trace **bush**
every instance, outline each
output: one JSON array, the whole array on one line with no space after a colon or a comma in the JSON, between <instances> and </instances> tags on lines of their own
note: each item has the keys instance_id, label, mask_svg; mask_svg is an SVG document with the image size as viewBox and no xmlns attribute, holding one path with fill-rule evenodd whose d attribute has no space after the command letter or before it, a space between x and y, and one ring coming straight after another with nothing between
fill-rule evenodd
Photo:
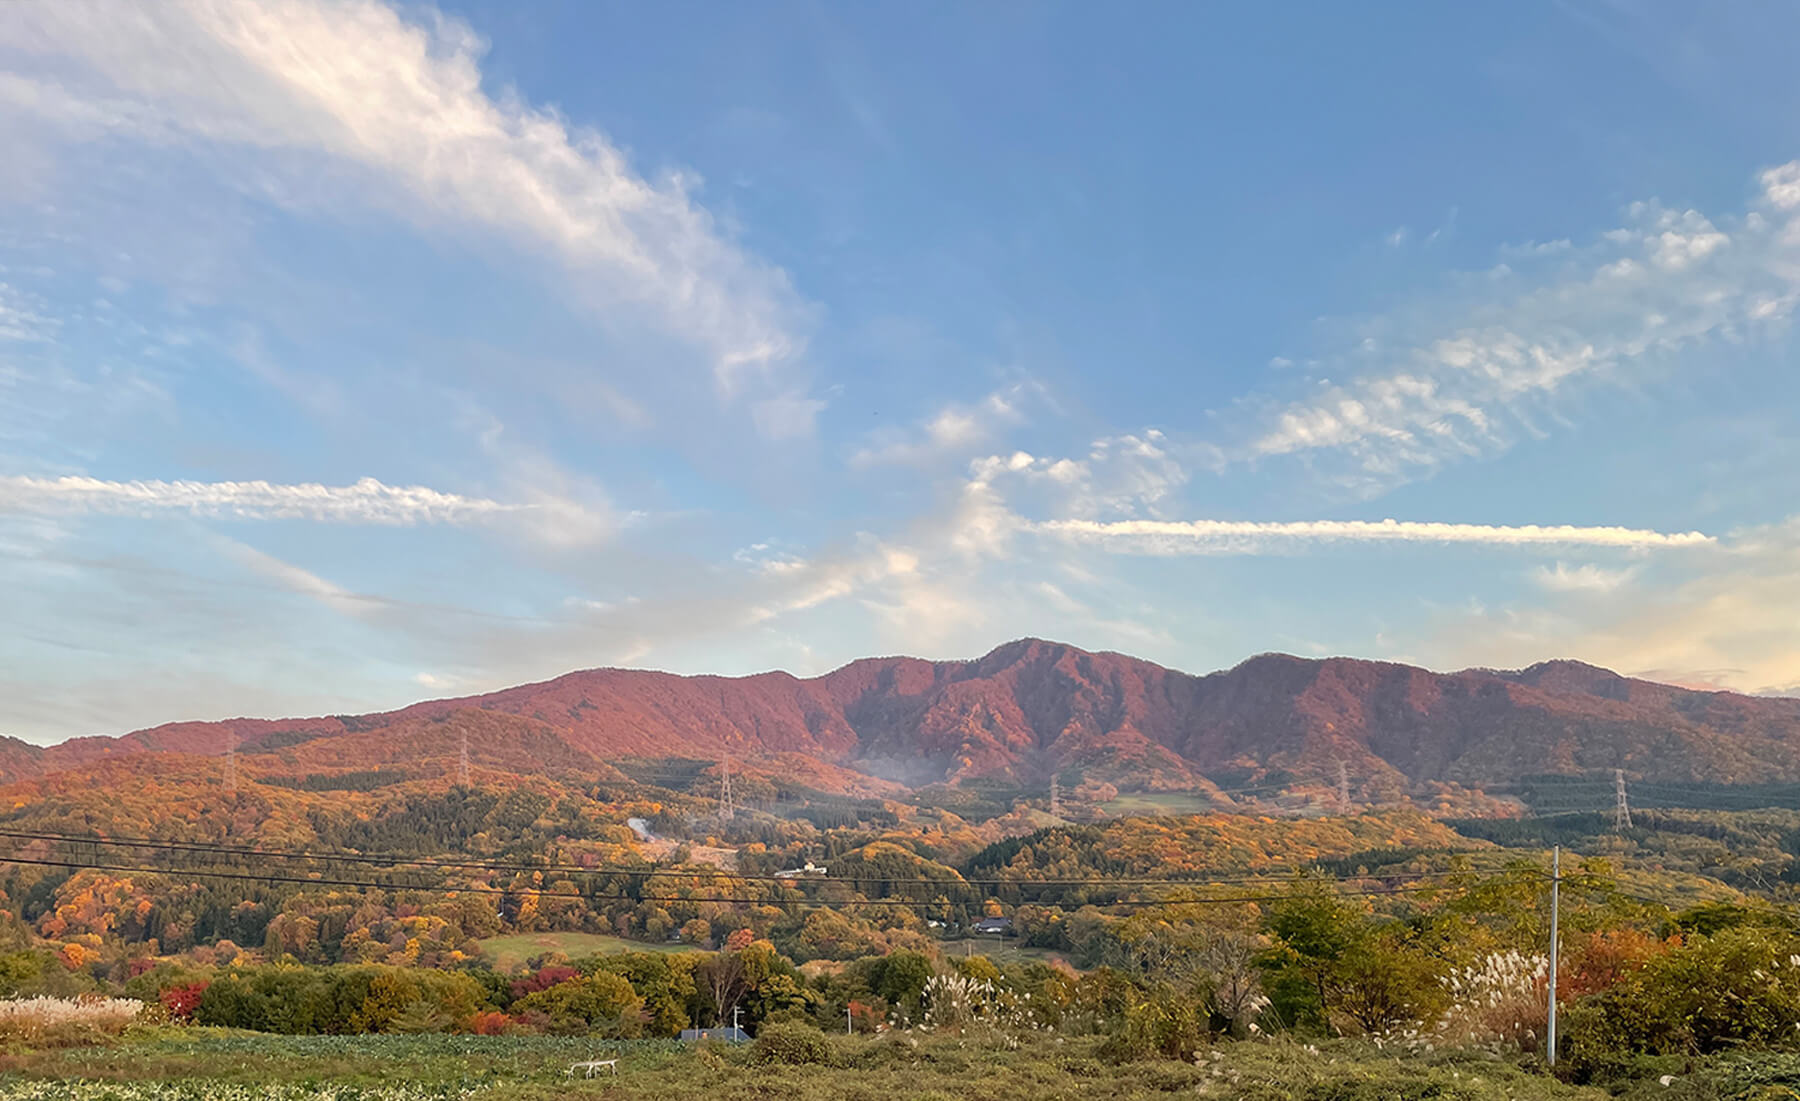
<instances>
[{"instance_id":1,"label":"bush","mask_svg":"<svg viewBox=\"0 0 1800 1101\"><path fill-rule=\"evenodd\" d=\"M482 990L477 982L464 973L376 966L318 968L283 966L230 969L218 975L201 993L194 1017L201 1024L298 1035L433 1030L457 1027L471 1020L480 1006Z\"/></svg>"},{"instance_id":2,"label":"bush","mask_svg":"<svg viewBox=\"0 0 1800 1101\"><path fill-rule=\"evenodd\" d=\"M188 1022L194 1018L206 989L211 984L207 981L203 980L189 984L165 988L158 995L159 1002L166 1012L170 1020L178 1022Z\"/></svg>"},{"instance_id":3,"label":"bush","mask_svg":"<svg viewBox=\"0 0 1800 1101\"><path fill-rule=\"evenodd\" d=\"M1772 937L1766 929L1730 927L1712 936L1697 936L1681 947L1654 956L1612 988L1580 1001L1569 1013L1567 1028L1572 1063L1581 1066L1607 1066L1619 1053L1708 1054L1741 1045L1778 1045L1794 1041L1800 1014L1800 960L1786 936Z\"/></svg>"},{"instance_id":4,"label":"bush","mask_svg":"<svg viewBox=\"0 0 1800 1101\"><path fill-rule=\"evenodd\" d=\"M1109 1062L1125 1063L1156 1056L1187 1061L1193 1059L1208 1034L1200 1007L1193 1001L1164 992L1141 1003L1129 1006L1118 1026L1100 1046L1098 1054Z\"/></svg>"},{"instance_id":5,"label":"bush","mask_svg":"<svg viewBox=\"0 0 1800 1101\"><path fill-rule=\"evenodd\" d=\"M173 988L199 986L202 990L213 976L213 969L195 967L178 961L163 961L131 976L123 988L124 995L147 1003L160 1001L163 993Z\"/></svg>"},{"instance_id":6,"label":"bush","mask_svg":"<svg viewBox=\"0 0 1800 1101\"><path fill-rule=\"evenodd\" d=\"M513 1029L514 1022L505 1012L491 1011L478 1012L470 1022L470 1031L477 1035L487 1036L504 1035Z\"/></svg>"},{"instance_id":7,"label":"bush","mask_svg":"<svg viewBox=\"0 0 1800 1101\"><path fill-rule=\"evenodd\" d=\"M751 1061L757 1065L829 1065L832 1061L832 1049L824 1035L816 1029L801 1024L774 1024L763 1028L751 1046Z\"/></svg>"},{"instance_id":8,"label":"bush","mask_svg":"<svg viewBox=\"0 0 1800 1101\"><path fill-rule=\"evenodd\" d=\"M71 968L52 951L37 949L0 955L0 997L29 997L38 996L71 997L93 991L96 987L94 980L85 970Z\"/></svg>"},{"instance_id":9,"label":"bush","mask_svg":"<svg viewBox=\"0 0 1800 1101\"><path fill-rule=\"evenodd\" d=\"M642 1034L644 1022L643 1001L625 978L606 972L599 972L591 976L572 979L520 998L513 1005L514 1012L529 1020L541 1016L547 1029L556 1034L599 1034L611 1037L631 1038Z\"/></svg>"},{"instance_id":10,"label":"bush","mask_svg":"<svg viewBox=\"0 0 1800 1101\"><path fill-rule=\"evenodd\" d=\"M288 1034L313 1034L351 1031L334 1020L330 983L322 972L301 967L273 967L227 971L217 977L203 993L194 1017L200 1024Z\"/></svg>"},{"instance_id":11,"label":"bush","mask_svg":"<svg viewBox=\"0 0 1800 1101\"><path fill-rule=\"evenodd\" d=\"M870 989L891 1004L916 1006L923 990L935 972L930 960L922 954L908 951L895 951L877 961L869 977Z\"/></svg>"}]
</instances>

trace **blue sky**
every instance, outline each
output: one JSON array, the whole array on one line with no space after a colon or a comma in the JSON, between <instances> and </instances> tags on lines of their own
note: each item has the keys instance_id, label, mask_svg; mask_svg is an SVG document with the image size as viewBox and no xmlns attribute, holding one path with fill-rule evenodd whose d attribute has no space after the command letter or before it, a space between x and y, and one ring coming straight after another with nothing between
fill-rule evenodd
<instances>
[{"instance_id":1,"label":"blue sky","mask_svg":"<svg viewBox=\"0 0 1800 1101\"><path fill-rule=\"evenodd\" d=\"M1792 327L1800 290L1800 85L1786 54L1800 16L1785 9L1634 4L1240 8L1143 4L1127 19L1092 5L532 4L173 0L157 5L18 4L0 20L0 731L42 742L184 718L361 711L604 665L813 674L867 653L971 656L1028 633L1208 671L1262 651L1361 655L1449 668L1577 657L1633 673L1757 692L1800 692L1800 386Z\"/></svg>"}]
</instances>

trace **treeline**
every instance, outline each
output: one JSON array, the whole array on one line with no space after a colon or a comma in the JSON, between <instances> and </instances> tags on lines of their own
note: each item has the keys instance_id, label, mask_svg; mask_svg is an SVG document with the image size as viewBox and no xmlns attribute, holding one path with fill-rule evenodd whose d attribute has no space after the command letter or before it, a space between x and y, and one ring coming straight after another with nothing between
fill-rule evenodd
<instances>
[{"instance_id":1,"label":"treeline","mask_svg":"<svg viewBox=\"0 0 1800 1101\"><path fill-rule=\"evenodd\" d=\"M1423 860L1471 848L1468 838L1417 811L1403 810L1346 817L1277 820L1247 816L1205 816L1120 819L1097 825L1061 826L993 843L970 856L961 867L966 879L984 881L984 890L1008 905L1044 905L1073 909L1131 898L1144 880L1201 881L1248 872L1284 876L1301 867L1328 868L1346 875L1405 869Z\"/></svg>"},{"instance_id":2,"label":"treeline","mask_svg":"<svg viewBox=\"0 0 1800 1101\"><path fill-rule=\"evenodd\" d=\"M1789 783L1753 784L1733 784L1698 781L1679 782L1636 780L1628 781L1628 797L1632 807L1722 811L1773 809L1800 810L1800 785ZM1511 789L1538 815L1578 812L1607 813L1615 797L1615 780L1611 773L1586 775L1552 774L1522 777ZM1496 794L1506 789L1494 788Z\"/></svg>"},{"instance_id":3,"label":"treeline","mask_svg":"<svg viewBox=\"0 0 1800 1101\"><path fill-rule=\"evenodd\" d=\"M743 929L798 961L840 961L928 944L991 914L1008 914L1029 942L1094 963L1103 958L1068 933L1082 912L1106 912L1258 875L1264 891L1291 880L1295 866L1390 886L1444 871L1471 839L1412 811L1294 822L1238 818L1140 819L1049 829L983 847L956 864L939 858L954 848L940 833L838 830L800 842L776 834L738 850L739 876L707 864L687 863L679 846L656 865L619 839L608 862L583 871L576 836L611 837L630 831L539 792L456 790L407 798L396 813L361 822L321 821L322 848L425 856L474 851L473 864L432 867L344 859L125 852L127 858L216 871L224 878L195 874L0 867L0 902L40 936L118 965L134 954L293 960L300 963L459 967L481 956L480 940L504 933L589 933L710 950ZM1799 824L1739 815L1717 822L1647 811L1633 865L1689 870L1747 886L1780 882L1793 861L1779 845L1792 844ZM1554 841L1547 819L1461 823L1506 845ZM830 865L826 876L776 881L771 874L811 860Z\"/></svg>"},{"instance_id":4,"label":"treeline","mask_svg":"<svg viewBox=\"0 0 1800 1101\"><path fill-rule=\"evenodd\" d=\"M1459 819L1446 822L1461 835L1515 848L1546 849L1555 844L1574 851L1609 851L1634 864L1669 872L1708 876L1744 890L1786 897L1794 892L1785 885L1800 884L1800 812L1777 809L1742 811L1633 808L1631 827L1618 831L1613 813L1573 813L1510 819Z\"/></svg>"},{"instance_id":5,"label":"treeline","mask_svg":"<svg viewBox=\"0 0 1800 1101\"><path fill-rule=\"evenodd\" d=\"M355 770L338 773L313 773L298 777L263 776L258 783L312 792L335 791L352 791L365 792L410 781L416 777L406 771L387 769Z\"/></svg>"},{"instance_id":6,"label":"treeline","mask_svg":"<svg viewBox=\"0 0 1800 1101\"><path fill-rule=\"evenodd\" d=\"M1204 1044L1257 1031L1374 1036L1401 1048L1477 1048L1490 1052L1537 1052L1543 1044L1549 967L1543 876L1522 865L1500 876L1470 877L1400 900L1355 895L1320 877L1292 884L1273 901L1193 901L1134 913L1014 914L1036 936L1040 920L1064 925L1058 935L1088 966L939 956L929 944L802 969L770 942L741 929L715 952L632 952L570 960L548 954L515 975L473 965L450 969L365 965L242 964L203 967L190 960L137 960L123 977L103 984L78 961L38 948L0 953L0 996L106 989L155 1004L172 1020L285 1033L427 1032L540 1033L626 1038L662 1035L739 1020L754 1033L775 1023L868 1031L919 1026L1103 1034L1101 1053L1124 1060L1159 1054L1187 1060ZM1643 1054L1690 1055L1792 1045L1800 1008L1800 934L1787 914L1765 907L1719 903L1668 913L1619 892L1600 870L1576 869L1565 879L1557 995L1563 1011L1565 1064L1577 1076L1597 1075Z\"/></svg>"}]
</instances>

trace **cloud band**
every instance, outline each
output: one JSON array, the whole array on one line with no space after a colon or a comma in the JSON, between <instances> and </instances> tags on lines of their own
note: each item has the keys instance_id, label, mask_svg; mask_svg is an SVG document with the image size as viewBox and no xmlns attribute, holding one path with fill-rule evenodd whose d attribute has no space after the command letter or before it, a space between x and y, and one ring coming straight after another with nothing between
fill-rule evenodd
<instances>
[{"instance_id":1,"label":"cloud band","mask_svg":"<svg viewBox=\"0 0 1800 1101\"><path fill-rule=\"evenodd\" d=\"M1208 520L1178 521L1134 520L1107 522L1083 520L1046 521L1033 525L1034 530L1076 541L1116 545L1129 553L1160 554L1239 553L1273 542L1301 541L1397 542L1518 546L1541 545L1646 549L1688 547L1715 543L1713 537L1697 531L1671 533L1612 526L1512 526L1385 520L1379 521L1330 521L1268 522Z\"/></svg>"},{"instance_id":2,"label":"cloud band","mask_svg":"<svg viewBox=\"0 0 1800 1101\"><path fill-rule=\"evenodd\" d=\"M481 520L529 507L441 492L422 486L390 486L368 477L349 485L281 484L267 482L109 481L80 476L56 477L0 476L0 511L133 515L167 512L260 519L302 519L325 522L401 526L436 523L456 524Z\"/></svg>"}]
</instances>

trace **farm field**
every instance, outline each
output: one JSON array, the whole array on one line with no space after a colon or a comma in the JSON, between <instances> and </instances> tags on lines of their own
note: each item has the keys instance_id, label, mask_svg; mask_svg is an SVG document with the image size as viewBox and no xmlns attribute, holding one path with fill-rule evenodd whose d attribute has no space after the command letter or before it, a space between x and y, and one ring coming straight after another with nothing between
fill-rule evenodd
<instances>
[{"instance_id":1,"label":"farm field","mask_svg":"<svg viewBox=\"0 0 1800 1101\"><path fill-rule=\"evenodd\" d=\"M819 1099L966 1098L999 1101L1068 1097L1146 1098L1197 1090L1205 1095L1259 1099L1334 1096L1337 1086L1364 1079L1374 1067L1339 1055L1313 1057L1300 1045L1228 1045L1204 1067L1158 1060L1112 1067L1096 1059L1092 1041L1008 1041L999 1036L833 1038L831 1066L754 1066L749 1047L685 1049L667 1042L597 1042L581 1038L430 1036L289 1037L204 1029L153 1029L108 1046L0 1056L0 1101L129 1101L325 1097L343 1101L434 1101L441 1098L658 1098L687 1094L724 1098L790 1097L800 1101ZM1463 1084L1456 1096L1474 1098L1603 1098L1598 1091L1576 1089L1505 1066L1444 1062L1383 1068L1381 1077L1400 1095L1435 1096ZM620 1059L618 1078L569 1080L567 1064L581 1059Z\"/></svg>"},{"instance_id":2,"label":"farm field","mask_svg":"<svg viewBox=\"0 0 1800 1101\"><path fill-rule=\"evenodd\" d=\"M1200 794L1189 792L1135 792L1123 794L1099 806L1105 813L1114 817L1205 814L1216 809L1212 802Z\"/></svg>"},{"instance_id":3,"label":"farm field","mask_svg":"<svg viewBox=\"0 0 1800 1101\"><path fill-rule=\"evenodd\" d=\"M670 953L696 951L693 946L685 944L665 944L628 940L610 935L573 932L545 932L496 936L479 941L485 960L497 971L514 971L531 959L549 952L561 952L571 958L593 955L648 951Z\"/></svg>"},{"instance_id":4,"label":"farm field","mask_svg":"<svg viewBox=\"0 0 1800 1101\"><path fill-rule=\"evenodd\" d=\"M1435 1098L1463 1101L1602 1101L1609 1096L1672 1101L1747 1101L1792 1097L1800 1083L1800 1059L1790 1055L1721 1059L1700 1066L1686 1059L1646 1061L1635 1078L1598 1087L1569 1085L1503 1060L1468 1051L1400 1056L1359 1042L1337 1041L1313 1045L1280 1039L1208 1045L1195 1064L1156 1060L1115 1065L1101 1060L1095 1039L1007 1038L998 1034L830 1038L827 1065L759 1065L752 1046L685 1048L667 1041L609 1042L583 1038L424 1036L290 1037L199 1028L145 1028L104 1046L0 1054L0 1101L300 1101L446 1101L453 1098L540 1101L556 1098L650 1099L691 1094L726 1099L780 1096L795 1101L925 1099L988 1101L1075 1098L1135 1099L1181 1095L1261 1101L1376 1101ZM566 1076L569 1062L617 1057L620 1075L591 1080Z\"/></svg>"},{"instance_id":5,"label":"farm field","mask_svg":"<svg viewBox=\"0 0 1800 1101\"><path fill-rule=\"evenodd\" d=\"M1023 946L1014 938L1002 938L989 937L946 940L939 943L939 949L945 958L954 959L969 955L984 956L1003 966L1019 963L1049 963L1053 961L1068 961L1069 953L1044 948Z\"/></svg>"}]
</instances>

